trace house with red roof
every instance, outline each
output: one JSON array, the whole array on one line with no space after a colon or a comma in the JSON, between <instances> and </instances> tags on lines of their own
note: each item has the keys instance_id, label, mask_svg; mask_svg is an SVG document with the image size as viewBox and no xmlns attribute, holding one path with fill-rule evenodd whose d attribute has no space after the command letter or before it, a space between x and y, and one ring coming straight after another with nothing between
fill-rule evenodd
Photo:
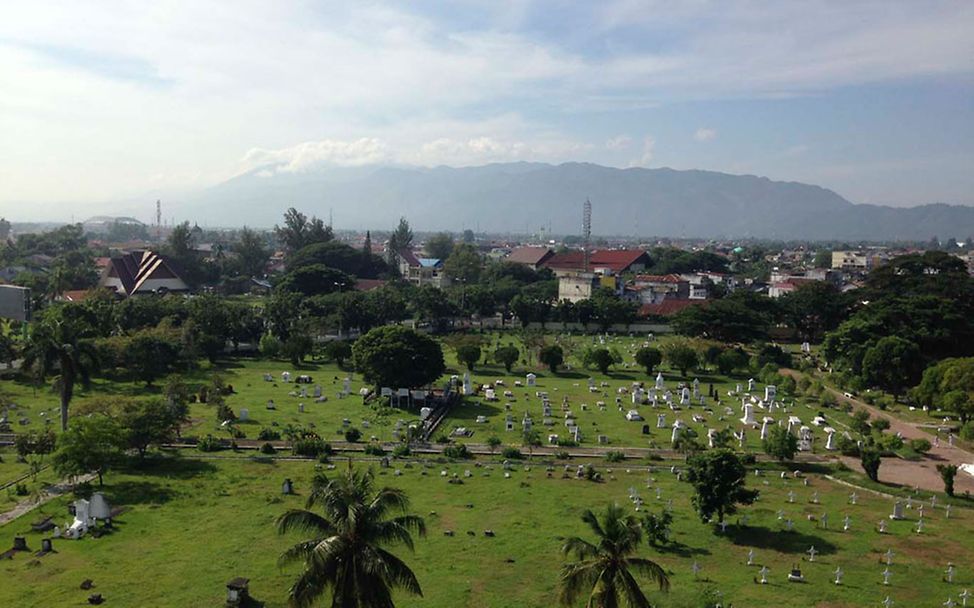
<instances>
[{"instance_id":1,"label":"house with red roof","mask_svg":"<svg viewBox=\"0 0 974 608\"><path fill-rule=\"evenodd\" d=\"M618 274L643 271L650 262L650 257L646 251L639 249L606 249L590 251L588 269L585 268L584 255L582 251L570 251L553 255L545 261L542 265L555 271L586 271L598 274Z\"/></svg>"},{"instance_id":2,"label":"house with red roof","mask_svg":"<svg viewBox=\"0 0 974 608\"><path fill-rule=\"evenodd\" d=\"M520 264L527 266L533 270L536 270L543 266L547 261L555 255L553 250L547 247L524 246L513 249L503 261Z\"/></svg>"}]
</instances>

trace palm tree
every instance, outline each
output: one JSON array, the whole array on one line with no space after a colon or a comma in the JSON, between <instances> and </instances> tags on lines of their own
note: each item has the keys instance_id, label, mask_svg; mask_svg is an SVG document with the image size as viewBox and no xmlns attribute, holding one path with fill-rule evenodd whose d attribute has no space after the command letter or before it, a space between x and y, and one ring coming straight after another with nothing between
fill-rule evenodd
<instances>
[{"instance_id":1,"label":"palm tree","mask_svg":"<svg viewBox=\"0 0 974 608\"><path fill-rule=\"evenodd\" d=\"M662 567L651 560L632 556L640 545L642 533L638 520L617 504L607 506L601 521L590 509L583 512L582 519L597 537L597 545L577 537L567 539L562 550L566 556L573 554L578 561L566 564L562 569L560 601L563 605L573 606L582 595L588 594L587 608L616 608L623 597L630 608L651 608L632 572L643 575L656 582L662 591L669 590L669 580Z\"/></svg>"},{"instance_id":2,"label":"palm tree","mask_svg":"<svg viewBox=\"0 0 974 608\"><path fill-rule=\"evenodd\" d=\"M90 376L97 368L98 359L96 349L92 343L84 338L85 334L84 325L75 320L59 315L52 314L43 318L32 326L24 356L23 365L25 369L32 368L39 383L56 370L53 387L58 391L60 399L60 415L62 432L67 429L69 404L73 397L75 385L79 380L84 388L90 384Z\"/></svg>"},{"instance_id":3,"label":"palm tree","mask_svg":"<svg viewBox=\"0 0 974 608\"><path fill-rule=\"evenodd\" d=\"M312 533L312 538L298 543L283 553L279 561L282 566L296 562L303 563L303 571L289 590L289 605L294 608L309 608L330 587L333 608L393 608L392 590L398 588L422 597L422 592L415 575L406 564L382 547L399 543L413 550L412 531L425 536L425 523L421 517L406 514L409 502L403 491L393 488L374 489L374 475L372 471L350 471L331 481L321 474L316 476L305 510L289 510L278 519L278 529L281 534L295 530ZM310 510L317 506L323 512L319 514Z\"/></svg>"}]
</instances>

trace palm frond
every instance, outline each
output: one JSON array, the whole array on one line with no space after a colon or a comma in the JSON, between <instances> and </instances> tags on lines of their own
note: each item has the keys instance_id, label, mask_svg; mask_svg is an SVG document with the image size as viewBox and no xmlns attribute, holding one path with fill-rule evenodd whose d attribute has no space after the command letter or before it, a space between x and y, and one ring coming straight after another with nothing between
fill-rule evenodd
<instances>
[{"instance_id":1,"label":"palm frond","mask_svg":"<svg viewBox=\"0 0 974 608\"><path fill-rule=\"evenodd\" d=\"M649 602L642 591L638 583L628 570L622 568L618 570L619 587L622 594L626 599L629 608L652 608Z\"/></svg>"},{"instance_id":2,"label":"palm frond","mask_svg":"<svg viewBox=\"0 0 974 608\"><path fill-rule=\"evenodd\" d=\"M669 591L669 579L663 567L657 563L647 558L629 558L626 563L637 573L648 578L657 583L661 591Z\"/></svg>"},{"instance_id":3,"label":"palm frond","mask_svg":"<svg viewBox=\"0 0 974 608\"><path fill-rule=\"evenodd\" d=\"M286 512L279 517L277 521L278 534L284 534L291 531L302 531L314 533L320 536L324 536L334 533L335 529L334 524L325 518L317 514L310 511L298 509L293 509Z\"/></svg>"}]
</instances>

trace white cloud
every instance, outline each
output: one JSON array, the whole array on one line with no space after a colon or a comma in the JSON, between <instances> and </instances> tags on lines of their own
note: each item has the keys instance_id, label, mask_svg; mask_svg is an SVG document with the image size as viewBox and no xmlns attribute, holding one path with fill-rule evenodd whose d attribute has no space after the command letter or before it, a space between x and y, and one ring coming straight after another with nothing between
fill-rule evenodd
<instances>
[{"instance_id":1,"label":"white cloud","mask_svg":"<svg viewBox=\"0 0 974 608\"><path fill-rule=\"evenodd\" d=\"M605 143L605 148L609 150L620 150L629 147L632 142L632 138L626 135L620 135L609 139Z\"/></svg>"},{"instance_id":2,"label":"white cloud","mask_svg":"<svg viewBox=\"0 0 974 608\"><path fill-rule=\"evenodd\" d=\"M643 143L643 147L641 156L630 163L630 167L649 167L654 159L656 142L652 136L645 136Z\"/></svg>"},{"instance_id":3,"label":"white cloud","mask_svg":"<svg viewBox=\"0 0 974 608\"><path fill-rule=\"evenodd\" d=\"M694 134L694 139L699 142L711 141L717 137L717 131L713 129L700 127L702 128L698 128Z\"/></svg>"},{"instance_id":4,"label":"white cloud","mask_svg":"<svg viewBox=\"0 0 974 608\"><path fill-rule=\"evenodd\" d=\"M381 163L389 160L390 156L385 142L375 138L361 138L353 141L342 141L330 139L308 142L285 148L273 150L255 148L248 151L242 161L245 167L274 166L274 172L302 172L315 169L323 165L357 166Z\"/></svg>"}]
</instances>

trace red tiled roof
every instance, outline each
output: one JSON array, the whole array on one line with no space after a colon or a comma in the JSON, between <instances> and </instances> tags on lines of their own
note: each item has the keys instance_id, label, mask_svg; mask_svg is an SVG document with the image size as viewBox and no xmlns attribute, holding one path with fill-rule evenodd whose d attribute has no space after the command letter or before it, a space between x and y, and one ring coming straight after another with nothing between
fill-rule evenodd
<instances>
[{"instance_id":1,"label":"red tiled roof","mask_svg":"<svg viewBox=\"0 0 974 608\"><path fill-rule=\"evenodd\" d=\"M685 281L679 275L675 274L659 275L639 274L634 277L634 283L679 283Z\"/></svg>"},{"instance_id":2,"label":"red tiled roof","mask_svg":"<svg viewBox=\"0 0 974 608\"><path fill-rule=\"evenodd\" d=\"M590 253L589 264L590 268L608 268L615 272L623 272L644 257L648 258L648 254L643 250L597 250ZM572 251L553 255L543 265L551 269L581 270L584 266L584 260L582 251Z\"/></svg>"},{"instance_id":3,"label":"red tiled roof","mask_svg":"<svg viewBox=\"0 0 974 608\"><path fill-rule=\"evenodd\" d=\"M514 249L506 259L506 261L523 264L536 265L540 264L554 255L553 251L546 247L519 247Z\"/></svg>"},{"instance_id":4,"label":"red tiled roof","mask_svg":"<svg viewBox=\"0 0 974 608\"><path fill-rule=\"evenodd\" d=\"M385 285L386 281L377 279L358 279L355 284L355 289L358 291L370 291L381 287Z\"/></svg>"},{"instance_id":5,"label":"red tiled roof","mask_svg":"<svg viewBox=\"0 0 974 608\"><path fill-rule=\"evenodd\" d=\"M665 299L657 304L645 304L641 306L638 312L639 316L659 315L660 316L671 316L689 307L704 304L706 300L676 299Z\"/></svg>"},{"instance_id":6,"label":"red tiled roof","mask_svg":"<svg viewBox=\"0 0 974 608\"><path fill-rule=\"evenodd\" d=\"M399 250L398 254L409 266L413 267L417 267L421 265L418 259L415 255L412 250L405 248Z\"/></svg>"}]
</instances>

